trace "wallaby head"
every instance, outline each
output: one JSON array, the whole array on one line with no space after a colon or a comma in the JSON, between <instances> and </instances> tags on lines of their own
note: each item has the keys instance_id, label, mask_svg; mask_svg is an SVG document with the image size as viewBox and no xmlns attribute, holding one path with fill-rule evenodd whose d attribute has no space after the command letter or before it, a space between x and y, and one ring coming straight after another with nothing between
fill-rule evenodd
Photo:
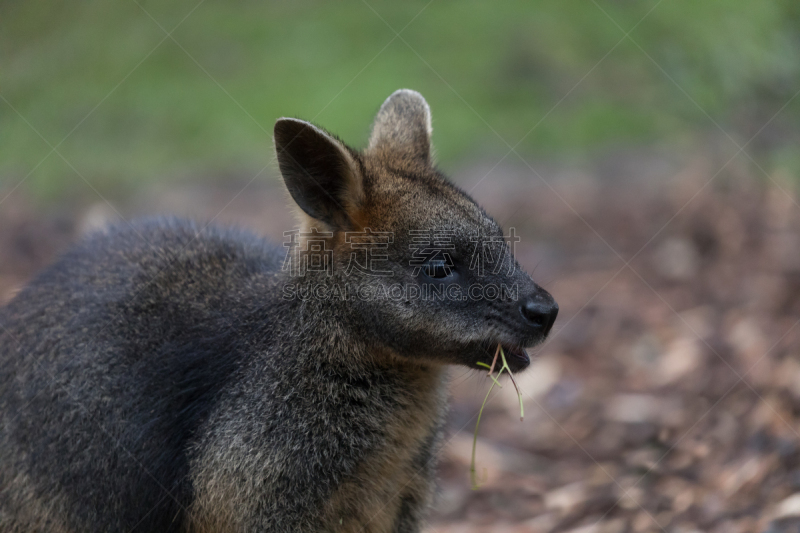
<instances>
[{"instance_id":1,"label":"wallaby head","mask_svg":"<svg viewBox=\"0 0 800 533\"><path fill-rule=\"evenodd\" d=\"M300 248L303 254L328 253L331 260L323 271L308 269L301 280L298 276L287 283L321 284L324 290L311 286L311 297L338 298L350 319L361 324L362 335L375 352L431 363L455 363L477 368L479 362L490 363L498 343L503 344L511 370L522 370L531 362L523 349L541 342L551 329L558 311L557 303L516 263L510 245L514 240L465 193L449 182L432 161L430 108L424 98L413 90L398 90L385 101L377 114L367 148L359 153L319 127L297 119L280 119L275 126L275 142L280 169L288 190L301 212Z\"/></svg>"}]
</instances>

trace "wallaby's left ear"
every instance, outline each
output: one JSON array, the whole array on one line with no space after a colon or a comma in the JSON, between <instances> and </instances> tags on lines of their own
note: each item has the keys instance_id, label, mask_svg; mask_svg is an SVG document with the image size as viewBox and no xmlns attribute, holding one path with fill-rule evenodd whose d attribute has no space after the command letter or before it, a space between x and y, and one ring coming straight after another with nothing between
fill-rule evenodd
<instances>
[{"instance_id":1,"label":"wallaby's left ear","mask_svg":"<svg viewBox=\"0 0 800 533\"><path fill-rule=\"evenodd\" d=\"M398 156L426 164L431 164L431 138L432 130L430 109L427 103L420 93L407 89L400 89L392 94L382 105L375 119L367 151L389 156Z\"/></svg>"},{"instance_id":2,"label":"wallaby's left ear","mask_svg":"<svg viewBox=\"0 0 800 533\"><path fill-rule=\"evenodd\" d=\"M323 130L307 122L298 119L282 118L277 121L274 128L275 147L280 169L288 190L296 203L310 217L325 224L332 230L345 230L354 228L352 217L363 201L362 177L351 151L340 141Z\"/></svg>"}]
</instances>

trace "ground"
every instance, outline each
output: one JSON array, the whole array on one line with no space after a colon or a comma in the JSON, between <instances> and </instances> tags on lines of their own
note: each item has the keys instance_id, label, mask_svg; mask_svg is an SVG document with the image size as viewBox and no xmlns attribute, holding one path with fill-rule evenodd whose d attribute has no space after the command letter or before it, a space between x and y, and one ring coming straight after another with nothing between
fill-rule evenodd
<instances>
[{"instance_id":1,"label":"ground","mask_svg":"<svg viewBox=\"0 0 800 533\"><path fill-rule=\"evenodd\" d=\"M522 238L515 251L521 263L558 301L562 310L549 341L532 351L535 363L517 378L524 394L525 418L520 422L517 400L510 385L494 393L481 422L477 459L480 487L473 491L468 473L475 418L491 381L474 371L454 370L449 431L440 467L440 492L425 533L486 532L789 532L800 528L800 302L800 210L791 183L779 173L766 174L740 160L729 164L712 154L676 159L653 153L631 163L631 154L612 154L589 165L551 164L532 170L501 166L484 179L491 166L477 163L456 169L460 185L471 192L506 228L513 227ZM88 229L114 218L168 211L223 223L238 223L282 241L284 226L292 224L284 194L274 182L245 184L234 179L223 185L162 186L125 202L84 204L44 211L16 192L0 210L0 301L6 301L29 277Z\"/></svg>"}]
</instances>

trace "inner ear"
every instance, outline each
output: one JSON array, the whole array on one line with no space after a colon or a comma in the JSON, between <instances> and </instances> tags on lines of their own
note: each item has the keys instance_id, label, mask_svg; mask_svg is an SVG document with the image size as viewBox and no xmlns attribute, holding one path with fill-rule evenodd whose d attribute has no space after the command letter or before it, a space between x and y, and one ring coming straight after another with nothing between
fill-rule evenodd
<instances>
[{"instance_id":1,"label":"inner ear","mask_svg":"<svg viewBox=\"0 0 800 533\"><path fill-rule=\"evenodd\" d=\"M431 136L432 132L430 108L420 93L407 89L401 89L392 94L382 105L375 119L368 147L368 151L386 156L400 157L425 164L431 164Z\"/></svg>"},{"instance_id":2,"label":"inner ear","mask_svg":"<svg viewBox=\"0 0 800 533\"><path fill-rule=\"evenodd\" d=\"M353 216L363 201L362 178L353 152L342 142L322 129L302 120L287 118L277 120L274 129L275 149L281 173L288 190L297 205L308 215L335 230L346 230L354 227Z\"/></svg>"}]
</instances>

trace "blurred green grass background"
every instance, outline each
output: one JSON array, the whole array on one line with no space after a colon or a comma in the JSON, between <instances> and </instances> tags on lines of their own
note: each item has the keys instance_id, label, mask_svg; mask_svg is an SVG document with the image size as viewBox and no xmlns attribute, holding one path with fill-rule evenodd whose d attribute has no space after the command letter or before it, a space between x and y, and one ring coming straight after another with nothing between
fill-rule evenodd
<instances>
[{"instance_id":1,"label":"blurred green grass background","mask_svg":"<svg viewBox=\"0 0 800 533\"><path fill-rule=\"evenodd\" d=\"M18 186L43 200L94 194L78 174L103 194L122 195L155 180L253 175L271 162L271 124L282 115L315 120L357 147L366 142L371 118L385 97L399 87L422 91L434 111L434 138L439 160L445 166L465 158L500 158L519 142L518 152L544 157L576 156L620 145L668 144L689 149L710 136L720 136L715 121L741 145L791 99L800 84L800 3L795 0L665 0L529 1L335 2L309 1L281 2L176 0L168 3L152 0L45 2L0 0L0 153L0 191ZM795 166L800 98L791 101L750 149L769 164Z\"/></svg>"}]
</instances>

